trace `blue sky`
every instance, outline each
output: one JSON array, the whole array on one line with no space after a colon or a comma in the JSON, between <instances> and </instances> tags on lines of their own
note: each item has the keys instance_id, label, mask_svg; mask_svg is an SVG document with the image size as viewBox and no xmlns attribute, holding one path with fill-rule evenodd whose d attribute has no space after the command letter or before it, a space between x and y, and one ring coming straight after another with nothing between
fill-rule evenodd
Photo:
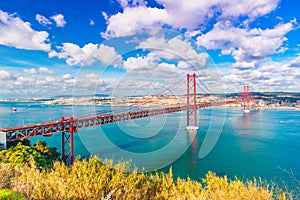
<instances>
[{"instance_id":1,"label":"blue sky","mask_svg":"<svg viewBox=\"0 0 300 200\"><path fill-rule=\"evenodd\" d=\"M172 1L164 0L145 1L141 0L77 1L47 0L40 1L28 0L6 0L0 2L0 98L27 97L48 97L65 94L87 94L104 93L118 96L162 93L167 94L183 94L185 89L185 73L195 73L211 90L206 92L238 92L247 83L252 91L282 91L299 92L300 73L299 9L298 2L289 0L257 0L253 1L241 0L176 0Z\"/></svg>"}]
</instances>

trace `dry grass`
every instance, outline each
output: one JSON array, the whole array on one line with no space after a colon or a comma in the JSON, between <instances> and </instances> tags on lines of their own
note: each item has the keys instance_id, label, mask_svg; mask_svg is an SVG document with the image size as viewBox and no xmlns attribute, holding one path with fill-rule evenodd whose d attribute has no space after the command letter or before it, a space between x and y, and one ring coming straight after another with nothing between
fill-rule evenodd
<instances>
[{"instance_id":1,"label":"dry grass","mask_svg":"<svg viewBox=\"0 0 300 200\"><path fill-rule=\"evenodd\" d=\"M262 186L261 181L254 180L244 183L237 179L228 181L227 177L218 177L210 171L202 181L202 183L188 179L186 180L178 178L175 182L173 178L172 169L168 174L162 173L157 173L150 175L143 173L137 173L136 171L129 173L125 173L129 166L125 163L121 163L113 166L112 161L106 161L103 165L98 158L93 157L86 161L76 161L72 167L67 166L61 162L55 162L53 169L41 171L41 170L27 166L8 168L1 166L0 171L0 183L2 188L6 187L25 196L28 199L111 199L205 199L233 199L237 200L242 199L287 199L288 195L283 191L275 193L271 191L267 186Z\"/></svg>"}]
</instances>

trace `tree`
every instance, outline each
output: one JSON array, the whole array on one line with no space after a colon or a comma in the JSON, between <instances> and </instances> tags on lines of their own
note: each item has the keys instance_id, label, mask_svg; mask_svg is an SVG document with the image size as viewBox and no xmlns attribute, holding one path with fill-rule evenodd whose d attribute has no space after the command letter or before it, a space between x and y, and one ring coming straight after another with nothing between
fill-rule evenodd
<instances>
[{"instance_id":1,"label":"tree","mask_svg":"<svg viewBox=\"0 0 300 200\"><path fill-rule=\"evenodd\" d=\"M25 143L19 142L18 144L0 152L0 162L9 164L10 165L14 166L18 166L26 164L33 165L35 165L31 167L36 167L40 169L47 168L51 168L54 160L59 160L60 157L58 152L57 152L56 148L49 148L47 144L38 140L35 145L31 146L30 143L26 142Z\"/></svg>"}]
</instances>

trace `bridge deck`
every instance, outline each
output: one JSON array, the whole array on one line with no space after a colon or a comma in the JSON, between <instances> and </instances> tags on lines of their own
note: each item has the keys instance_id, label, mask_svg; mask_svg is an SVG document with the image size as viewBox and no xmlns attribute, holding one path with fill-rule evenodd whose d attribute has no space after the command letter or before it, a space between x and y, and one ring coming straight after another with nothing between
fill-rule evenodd
<instances>
[{"instance_id":1,"label":"bridge deck","mask_svg":"<svg viewBox=\"0 0 300 200\"><path fill-rule=\"evenodd\" d=\"M118 122L143 118L165 114L184 111L184 110L193 109L192 106L188 106L184 106L172 107L153 109L142 110L122 113L114 113L102 115L94 115L86 117L74 118L72 124L74 132L78 131L78 129L83 128L102 125L107 124ZM38 136L50 136L56 133L62 132L66 132L70 130L70 122L68 118L67 120L61 121L46 122L42 123L11 127L2 129L0 131L6 133L6 139L8 143L15 140L20 140L31 137ZM234 102L220 102L216 103L202 103L197 105L197 108L202 108L221 105L230 103Z\"/></svg>"}]
</instances>

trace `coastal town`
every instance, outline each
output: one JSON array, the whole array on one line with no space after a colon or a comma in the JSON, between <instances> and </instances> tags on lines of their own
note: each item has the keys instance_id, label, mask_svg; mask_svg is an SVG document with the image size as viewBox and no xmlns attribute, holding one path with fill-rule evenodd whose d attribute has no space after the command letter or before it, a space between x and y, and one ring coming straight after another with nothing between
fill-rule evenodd
<instances>
[{"instance_id":1,"label":"coastal town","mask_svg":"<svg viewBox=\"0 0 300 200\"><path fill-rule=\"evenodd\" d=\"M78 96L72 97L40 98L24 99L0 99L0 101L4 101L31 102L38 102L49 105L92 105L115 106L165 106L163 107L181 106L186 104L186 95L175 95L171 96L159 95L139 96L117 97L105 95L101 96L94 95L96 96L86 96L82 97ZM262 93L258 94L252 94L249 103L252 107L254 106L260 109L274 108L291 109L300 109L300 98L299 94L295 93L275 94L271 94ZM241 96L240 94L229 94L225 96L219 95L205 95L197 94L197 103L218 102L235 102L222 105L228 107L243 107L243 102L240 100Z\"/></svg>"}]
</instances>

